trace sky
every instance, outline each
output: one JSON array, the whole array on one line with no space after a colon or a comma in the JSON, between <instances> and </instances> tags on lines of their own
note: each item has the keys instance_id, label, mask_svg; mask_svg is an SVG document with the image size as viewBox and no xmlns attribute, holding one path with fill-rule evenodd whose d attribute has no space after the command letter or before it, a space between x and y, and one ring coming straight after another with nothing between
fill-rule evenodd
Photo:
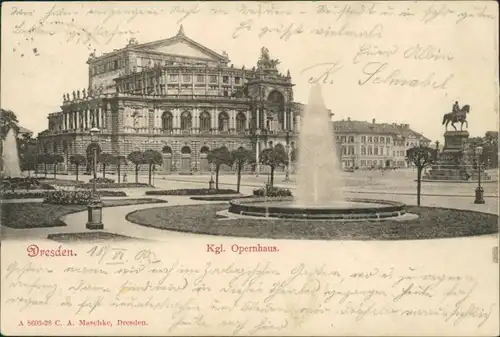
<instances>
[{"instance_id":1,"label":"sky","mask_svg":"<svg viewBox=\"0 0 500 337\"><path fill-rule=\"evenodd\" d=\"M86 3L4 3L2 12L1 107L16 112L21 125L37 132L47 129L47 114L60 110L63 94L88 86L88 68L86 62L90 52L95 49L98 55L124 47L132 36L142 43L175 36L181 23L188 37L217 52L226 51L235 67L251 68L256 65L262 47L268 47L271 58L280 60L279 68L282 73L290 70L294 87L295 101L306 103L311 84L320 82L327 107L335 113L334 119L373 120L390 123L406 123L432 140L443 140L444 127L440 124L444 114L450 112L455 101L471 106L468 118L470 136L483 135L486 130L498 130L498 10L496 2L399 2L337 2L333 3L279 2L223 2L195 3L191 2L133 3L94 2Z\"/></svg>"}]
</instances>

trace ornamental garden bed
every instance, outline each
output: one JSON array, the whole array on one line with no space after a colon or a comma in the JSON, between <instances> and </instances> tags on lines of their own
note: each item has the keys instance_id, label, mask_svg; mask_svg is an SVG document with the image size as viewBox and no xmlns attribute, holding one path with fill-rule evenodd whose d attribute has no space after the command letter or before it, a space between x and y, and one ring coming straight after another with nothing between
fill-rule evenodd
<instances>
[{"instance_id":1,"label":"ornamental garden bed","mask_svg":"<svg viewBox=\"0 0 500 337\"><path fill-rule=\"evenodd\" d=\"M6 200L9 199L44 199L53 195L60 194L62 191L46 190L36 190L24 191L21 190L13 192L8 191L1 194L0 199ZM98 193L100 197L125 197L128 195L123 191L117 191L99 190ZM83 190L84 189L76 191L64 191L68 193L85 193L89 194L90 190L87 189Z\"/></svg>"},{"instance_id":2,"label":"ornamental garden bed","mask_svg":"<svg viewBox=\"0 0 500 337\"><path fill-rule=\"evenodd\" d=\"M59 218L66 215L86 210L88 208L84 205L59 205L43 203L31 203L9 203L1 205L1 225L12 228L38 228L63 226L67 225ZM140 198L138 199L103 200L103 207L112 207L144 204L161 203L167 203L164 200L151 198Z\"/></svg>"},{"instance_id":3,"label":"ornamental garden bed","mask_svg":"<svg viewBox=\"0 0 500 337\"><path fill-rule=\"evenodd\" d=\"M144 192L147 195L160 195L181 196L189 196L210 195L233 194L240 194L236 190L228 189L216 189L200 188L198 189L187 189L165 190L153 190Z\"/></svg>"},{"instance_id":4,"label":"ornamental garden bed","mask_svg":"<svg viewBox=\"0 0 500 337\"><path fill-rule=\"evenodd\" d=\"M440 208L407 206L407 212L419 215L417 219L405 221L390 220L378 221L351 221L347 222L326 220L318 220L312 221L285 219L259 219L251 218L241 219L227 218L220 221L217 212L228 209L227 203L165 207L158 207L135 211L127 215L127 220L137 224L162 229L203 234L243 237L281 239L341 240L407 240L463 237L498 233L498 215L462 210Z\"/></svg>"}]
</instances>

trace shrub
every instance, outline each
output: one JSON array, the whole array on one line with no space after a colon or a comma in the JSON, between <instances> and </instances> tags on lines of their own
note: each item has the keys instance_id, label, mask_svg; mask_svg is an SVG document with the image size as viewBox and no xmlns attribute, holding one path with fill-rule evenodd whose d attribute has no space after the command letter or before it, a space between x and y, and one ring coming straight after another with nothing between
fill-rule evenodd
<instances>
[{"instance_id":1,"label":"shrub","mask_svg":"<svg viewBox=\"0 0 500 337\"><path fill-rule=\"evenodd\" d=\"M109 178L105 178L99 177L97 178L93 178L88 181L91 183L95 182L94 181L95 179L96 184L107 184L114 183L114 180Z\"/></svg>"},{"instance_id":2,"label":"shrub","mask_svg":"<svg viewBox=\"0 0 500 337\"><path fill-rule=\"evenodd\" d=\"M285 188L275 187L270 185L266 185L265 187L253 190L253 194L254 196L263 197L265 196L270 197L289 197L293 196L291 190Z\"/></svg>"},{"instance_id":3,"label":"shrub","mask_svg":"<svg viewBox=\"0 0 500 337\"><path fill-rule=\"evenodd\" d=\"M99 196L104 197L125 197L128 195L123 191L103 190L99 190L101 191L98 191Z\"/></svg>"},{"instance_id":4,"label":"shrub","mask_svg":"<svg viewBox=\"0 0 500 337\"><path fill-rule=\"evenodd\" d=\"M82 190L72 191L58 190L60 191L55 191L47 194L43 202L48 204L67 205L85 205L89 204L92 199L92 192L89 190Z\"/></svg>"},{"instance_id":5,"label":"shrub","mask_svg":"<svg viewBox=\"0 0 500 337\"><path fill-rule=\"evenodd\" d=\"M47 194L51 192L47 190L45 191L40 190L34 191L19 190L14 192L8 191L3 191L1 195L1 199L34 199L45 198Z\"/></svg>"},{"instance_id":6,"label":"shrub","mask_svg":"<svg viewBox=\"0 0 500 337\"><path fill-rule=\"evenodd\" d=\"M187 189L165 190L154 190L145 192L146 195L168 195L177 196L198 195L204 195L227 194L238 194L238 192L234 190L230 189L203 189Z\"/></svg>"}]
</instances>

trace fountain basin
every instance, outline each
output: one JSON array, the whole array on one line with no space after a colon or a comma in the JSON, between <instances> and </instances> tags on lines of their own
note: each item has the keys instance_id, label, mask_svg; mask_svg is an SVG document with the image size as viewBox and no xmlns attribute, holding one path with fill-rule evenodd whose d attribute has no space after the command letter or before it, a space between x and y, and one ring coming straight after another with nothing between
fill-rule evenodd
<instances>
[{"instance_id":1,"label":"fountain basin","mask_svg":"<svg viewBox=\"0 0 500 337\"><path fill-rule=\"evenodd\" d=\"M380 219L397 217L406 214L406 208L405 204L393 201L366 199L345 199L344 201L332 203L327 205L303 206L295 204L294 198L244 198L246 199L230 200L228 212L239 215L263 217L277 218L298 219L325 220L324 219L348 220L357 219Z\"/></svg>"}]
</instances>

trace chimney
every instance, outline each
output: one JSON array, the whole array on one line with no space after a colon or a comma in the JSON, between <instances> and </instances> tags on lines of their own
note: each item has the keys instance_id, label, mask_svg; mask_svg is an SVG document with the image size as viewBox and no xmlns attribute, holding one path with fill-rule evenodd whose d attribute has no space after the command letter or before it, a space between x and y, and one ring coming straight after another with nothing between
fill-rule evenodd
<instances>
[{"instance_id":1,"label":"chimney","mask_svg":"<svg viewBox=\"0 0 500 337\"><path fill-rule=\"evenodd\" d=\"M351 120L351 118L349 116L348 119L349 123Z\"/></svg>"},{"instance_id":2,"label":"chimney","mask_svg":"<svg viewBox=\"0 0 500 337\"><path fill-rule=\"evenodd\" d=\"M372 124L375 124L376 121L374 117L372 120Z\"/></svg>"}]
</instances>

